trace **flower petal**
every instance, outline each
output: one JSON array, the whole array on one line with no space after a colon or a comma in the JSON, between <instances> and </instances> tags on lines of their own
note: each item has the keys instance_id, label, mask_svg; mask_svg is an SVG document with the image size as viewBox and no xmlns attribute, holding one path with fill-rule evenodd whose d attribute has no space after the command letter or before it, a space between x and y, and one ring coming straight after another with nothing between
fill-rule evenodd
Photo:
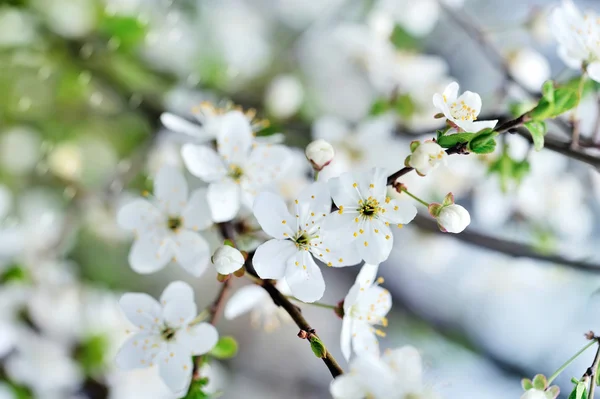
<instances>
[{"instance_id":1,"label":"flower petal","mask_svg":"<svg viewBox=\"0 0 600 399\"><path fill-rule=\"evenodd\" d=\"M164 306L172 302L176 303L187 302L194 302L194 292L192 288L188 283L181 281L174 281L169 284L164 290L160 298L160 304Z\"/></svg>"},{"instance_id":2,"label":"flower petal","mask_svg":"<svg viewBox=\"0 0 600 399\"><path fill-rule=\"evenodd\" d=\"M221 117L220 133L217 138L217 147L219 155L229 164L234 164L239 166L245 164L248 154L252 145L253 139L252 129L248 120L244 114L239 111L230 111Z\"/></svg>"},{"instance_id":3,"label":"flower petal","mask_svg":"<svg viewBox=\"0 0 600 399\"><path fill-rule=\"evenodd\" d=\"M371 286L361 291L360 297L355 305L355 311L366 319L371 324L382 324L382 318L386 316L392 307L392 298L389 291L379 286Z\"/></svg>"},{"instance_id":4,"label":"flower petal","mask_svg":"<svg viewBox=\"0 0 600 399\"><path fill-rule=\"evenodd\" d=\"M181 397L185 396L190 384L192 375L192 358L188 351L183 347L175 343L168 343L165 351L158 360L159 368L159 374L161 378L170 389Z\"/></svg>"},{"instance_id":5,"label":"flower petal","mask_svg":"<svg viewBox=\"0 0 600 399\"><path fill-rule=\"evenodd\" d=\"M206 132L204 128L183 118L178 116L171 113L163 113L160 117L161 123L169 130L178 133L186 134L198 139L202 141L208 141L212 139L211 135Z\"/></svg>"},{"instance_id":6,"label":"flower petal","mask_svg":"<svg viewBox=\"0 0 600 399\"><path fill-rule=\"evenodd\" d=\"M188 197L188 185L182 173L176 168L172 166L163 166L158 172L154 181L154 194L158 201L160 208L166 213L170 215L180 215L183 208L186 204Z\"/></svg>"},{"instance_id":7,"label":"flower petal","mask_svg":"<svg viewBox=\"0 0 600 399\"><path fill-rule=\"evenodd\" d=\"M196 231L205 229L212 225L212 221L210 209L207 198L207 189L198 189L193 192L186 206L183 210L181 215L183 220L183 225L187 228Z\"/></svg>"},{"instance_id":8,"label":"flower petal","mask_svg":"<svg viewBox=\"0 0 600 399\"><path fill-rule=\"evenodd\" d=\"M470 127L469 131L472 132L478 132L484 129L490 128L494 128L497 124L499 120L491 120L487 121L476 121L470 122Z\"/></svg>"},{"instance_id":9,"label":"flower petal","mask_svg":"<svg viewBox=\"0 0 600 399\"><path fill-rule=\"evenodd\" d=\"M127 319L134 325L139 328L149 330L153 328L156 323L156 319L161 319L161 306L156 300L147 294L143 293L126 293L119 299L119 305Z\"/></svg>"},{"instance_id":10,"label":"flower petal","mask_svg":"<svg viewBox=\"0 0 600 399\"><path fill-rule=\"evenodd\" d=\"M461 105L463 101L465 105L474 110L475 116L479 115L482 105L482 101L480 95L476 93L469 91L465 91L456 101Z\"/></svg>"},{"instance_id":11,"label":"flower petal","mask_svg":"<svg viewBox=\"0 0 600 399\"><path fill-rule=\"evenodd\" d=\"M253 209L254 215L263 230L269 235L278 239L291 238L295 233L294 228L296 221L288 211L286 204L281 197L273 193L264 191L260 193L255 199Z\"/></svg>"},{"instance_id":12,"label":"flower petal","mask_svg":"<svg viewBox=\"0 0 600 399\"><path fill-rule=\"evenodd\" d=\"M373 328L368 323L359 321L354 321L353 328L352 347L355 354L360 357L366 355L377 357L379 356L379 344Z\"/></svg>"},{"instance_id":13,"label":"flower petal","mask_svg":"<svg viewBox=\"0 0 600 399\"><path fill-rule=\"evenodd\" d=\"M596 61L589 64L586 69L591 79L592 79L597 82L600 82L600 61Z\"/></svg>"},{"instance_id":14,"label":"flower petal","mask_svg":"<svg viewBox=\"0 0 600 399\"><path fill-rule=\"evenodd\" d=\"M315 256L319 260L328 266L335 267L351 266L359 264L362 260L362 259L354 246L345 241L340 238L340 232L326 232L323 233L322 244L320 242L318 246L311 247L311 251Z\"/></svg>"},{"instance_id":15,"label":"flower petal","mask_svg":"<svg viewBox=\"0 0 600 399\"><path fill-rule=\"evenodd\" d=\"M217 343L219 335L215 327L208 323L200 323L200 324L188 327L181 330L177 335L177 341L181 346L186 348L192 355L202 355L208 353Z\"/></svg>"},{"instance_id":16,"label":"flower petal","mask_svg":"<svg viewBox=\"0 0 600 399\"><path fill-rule=\"evenodd\" d=\"M352 373L348 374L344 374L337 377L330 383L330 393L334 399L361 399L365 397L369 394L362 385L356 374Z\"/></svg>"},{"instance_id":17,"label":"flower petal","mask_svg":"<svg viewBox=\"0 0 600 399\"><path fill-rule=\"evenodd\" d=\"M129 254L129 262L132 269L138 273L143 274L153 273L165 267L171 260L174 252L172 243L161 234L143 234L137 238L133 244Z\"/></svg>"},{"instance_id":18,"label":"flower petal","mask_svg":"<svg viewBox=\"0 0 600 399\"><path fill-rule=\"evenodd\" d=\"M293 157L290 149L283 145L259 145L254 147L250 154L246 168L247 179L246 186L246 190L259 192L261 188L277 180L286 172L293 161Z\"/></svg>"},{"instance_id":19,"label":"flower petal","mask_svg":"<svg viewBox=\"0 0 600 399\"><path fill-rule=\"evenodd\" d=\"M285 273L285 277L293 295L300 300L308 303L316 301L322 298L325 290L325 283L320 269L308 251L298 251L296 256L289 259L287 263L287 267Z\"/></svg>"},{"instance_id":20,"label":"flower petal","mask_svg":"<svg viewBox=\"0 0 600 399\"><path fill-rule=\"evenodd\" d=\"M407 224L413 220L417 213L417 210L415 206L405 201L401 202L394 200L389 200L391 201L382 204L382 208L386 211L381 214L381 219L388 222L393 225L402 224Z\"/></svg>"},{"instance_id":21,"label":"flower petal","mask_svg":"<svg viewBox=\"0 0 600 399\"><path fill-rule=\"evenodd\" d=\"M227 173L227 171L221 158L213 149L206 146L195 145L191 144L185 144L182 148L181 152L184 163L190 173L206 182L214 182L219 181L225 177Z\"/></svg>"},{"instance_id":22,"label":"flower petal","mask_svg":"<svg viewBox=\"0 0 600 399\"><path fill-rule=\"evenodd\" d=\"M393 237L390 228L381 221L374 219L370 222L366 222L363 227L364 233L360 235L355 241L356 248L361 257L368 263L378 264L384 261L388 258L393 246Z\"/></svg>"},{"instance_id":23,"label":"flower petal","mask_svg":"<svg viewBox=\"0 0 600 399\"><path fill-rule=\"evenodd\" d=\"M375 264L365 263L361 268L356 278L355 282L359 284L361 288L366 288L370 287L375 283L379 265Z\"/></svg>"},{"instance_id":24,"label":"flower petal","mask_svg":"<svg viewBox=\"0 0 600 399\"><path fill-rule=\"evenodd\" d=\"M225 181L218 183L213 183L209 186L207 194L207 200L209 204L213 222L225 222L234 219L240 208L240 190L239 185L231 181Z\"/></svg>"},{"instance_id":25,"label":"flower petal","mask_svg":"<svg viewBox=\"0 0 600 399\"><path fill-rule=\"evenodd\" d=\"M357 188L357 180L353 174L347 171L338 177L330 179L328 183L331 195L336 206L350 206L356 208L361 197Z\"/></svg>"},{"instance_id":26,"label":"flower petal","mask_svg":"<svg viewBox=\"0 0 600 399\"><path fill-rule=\"evenodd\" d=\"M446 97L447 102L454 102L457 98L458 97L459 85L457 82L451 82L445 89L442 95Z\"/></svg>"},{"instance_id":27,"label":"flower petal","mask_svg":"<svg viewBox=\"0 0 600 399\"><path fill-rule=\"evenodd\" d=\"M119 226L125 229L143 232L154 226L163 220L163 215L154 205L145 199L139 198L127 203L127 204L120 208L117 214L117 222Z\"/></svg>"},{"instance_id":28,"label":"flower petal","mask_svg":"<svg viewBox=\"0 0 600 399\"><path fill-rule=\"evenodd\" d=\"M393 366L394 373L400 384L404 387L407 392L419 390L422 386L422 369L423 371L422 359L417 349L411 346L406 346L387 352L382 356L382 361Z\"/></svg>"},{"instance_id":29,"label":"flower petal","mask_svg":"<svg viewBox=\"0 0 600 399\"><path fill-rule=\"evenodd\" d=\"M248 312L254 308L260 305L262 301L270 300L267 292L263 288L256 285L248 285L237 290L229 300L226 305L224 311L224 317L229 320L236 318L239 316Z\"/></svg>"},{"instance_id":30,"label":"flower petal","mask_svg":"<svg viewBox=\"0 0 600 399\"><path fill-rule=\"evenodd\" d=\"M341 336L340 334L341 350L343 355L347 362L349 361L351 354L351 341L353 332L352 331L352 327L353 321L351 317L345 316L343 319L342 323Z\"/></svg>"},{"instance_id":31,"label":"flower petal","mask_svg":"<svg viewBox=\"0 0 600 399\"><path fill-rule=\"evenodd\" d=\"M358 226L356 220L358 217L358 212L345 210L342 210L331 213L325 218L322 229L326 232L323 234L337 234L341 242L347 243L355 239L354 232L358 230Z\"/></svg>"},{"instance_id":32,"label":"flower petal","mask_svg":"<svg viewBox=\"0 0 600 399\"><path fill-rule=\"evenodd\" d=\"M273 239L264 243L258 247L252 260L254 268L259 276L264 279L280 279L284 277L287 263L289 259L295 255L298 251L294 243L288 240L281 240Z\"/></svg>"},{"instance_id":33,"label":"flower petal","mask_svg":"<svg viewBox=\"0 0 600 399\"><path fill-rule=\"evenodd\" d=\"M180 327L193 319L197 315L197 310L194 298L194 294L192 289L187 283L180 281L176 281L169 284L161 296L162 312L162 318L170 327Z\"/></svg>"},{"instance_id":34,"label":"flower petal","mask_svg":"<svg viewBox=\"0 0 600 399\"><path fill-rule=\"evenodd\" d=\"M151 367L155 358L162 348L162 343L159 336L146 333L139 333L130 337L123 343L116 356L115 360L118 367L123 370L129 370L141 368Z\"/></svg>"},{"instance_id":35,"label":"flower petal","mask_svg":"<svg viewBox=\"0 0 600 399\"><path fill-rule=\"evenodd\" d=\"M176 262L180 264L187 272L196 277L200 277L206 269L210 259L210 249L208 244L204 238L198 234L191 231L181 230L174 235L173 239L175 243L174 249L176 258Z\"/></svg>"}]
</instances>

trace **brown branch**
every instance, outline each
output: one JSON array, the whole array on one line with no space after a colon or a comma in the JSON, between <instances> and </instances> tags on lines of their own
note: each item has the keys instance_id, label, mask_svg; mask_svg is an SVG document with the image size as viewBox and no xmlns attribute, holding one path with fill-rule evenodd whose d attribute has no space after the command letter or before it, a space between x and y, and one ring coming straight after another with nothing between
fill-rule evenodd
<instances>
[{"instance_id":1,"label":"brown branch","mask_svg":"<svg viewBox=\"0 0 600 399\"><path fill-rule=\"evenodd\" d=\"M209 310L209 318L208 320L210 324L215 325L218 321L219 316L227 298L229 289L230 289L232 280L230 277L229 279L223 282L220 290L216 298L211 306Z\"/></svg>"},{"instance_id":2,"label":"brown branch","mask_svg":"<svg viewBox=\"0 0 600 399\"><path fill-rule=\"evenodd\" d=\"M596 375L600 361L600 338L594 336L593 338L598 344L598 348L592 364L586 371L582 377L582 380L589 379L590 381L589 383L588 398L593 399L595 394L596 382Z\"/></svg>"}]
</instances>

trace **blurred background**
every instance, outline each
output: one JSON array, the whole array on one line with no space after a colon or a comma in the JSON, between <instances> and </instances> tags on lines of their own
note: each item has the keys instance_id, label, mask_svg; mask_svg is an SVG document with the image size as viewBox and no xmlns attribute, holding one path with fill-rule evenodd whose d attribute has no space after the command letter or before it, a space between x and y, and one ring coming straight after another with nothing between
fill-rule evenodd
<instances>
[{"instance_id":1,"label":"blurred background","mask_svg":"<svg viewBox=\"0 0 600 399\"><path fill-rule=\"evenodd\" d=\"M128 290L158 295L171 280L184 279L194 286L199 309L210 304L219 287L212 270L195 280L173 264L153 275L137 275L126 261L132 237L116 225L115 213L124 202L152 187L152 177L164 163L183 168L179 148L192 137L165 129L159 117L165 111L193 120L192 108L205 100L224 106L229 100L272 122L257 134L284 133L287 144L297 147L294 169L278 187L283 195L292 196L311 180L302 149L312 138L327 138L337 150L336 160L322 173L323 180L353 168L380 166L395 170L402 168L410 140L429 138L439 125L430 98L453 80L483 96L482 119L505 118L530 103L546 78L566 81L577 74L559 61L547 18L551 1L389 0L1 0L0 15L0 398L172 398L153 370L119 372L112 361L128 326L116 304L120 294ZM584 332L600 330L600 227L600 162L598 98L592 89L577 110L584 146L569 152L569 118L550 124L546 149L536 153L526 139L515 134L505 137L493 155L450 158L448 165L423 178L413 174L402 179L411 191L429 201L439 201L450 191L471 212L472 224L463 235L441 234L426 213L397 233L392 257L379 269L395 301L382 348L411 344L423 351L427 384L445 398L517 398L521 396L520 379L539 373L551 374L585 343ZM290 321L266 332L257 314L218 322L219 332L237 337L241 349L235 359L210 364L211 390L227 398L327 398L330 375L296 335L297 329ZM305 314L338 360L341 321L324 309L306 307ZM334 304L344 298L359 269L323 270L328 288L323 302ZM593 352L582 355L557 381L566 399L572 376L579 377L592 362ZM219 241L217 229L203 232L214 246ZM596 2L577 1L580 8L600 8ZM276 317L266 306L261 317ZM203 184L188 174L190 186ZM234 289L249 283L235 279Z\"/></svg>"}]
</instances>

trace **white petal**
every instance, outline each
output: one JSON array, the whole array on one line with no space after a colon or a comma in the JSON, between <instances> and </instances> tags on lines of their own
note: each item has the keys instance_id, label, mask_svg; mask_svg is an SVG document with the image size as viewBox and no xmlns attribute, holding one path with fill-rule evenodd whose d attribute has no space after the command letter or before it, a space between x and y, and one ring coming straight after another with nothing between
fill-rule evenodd
<instances>
[{"instance_id":1,"label":"white petal","mask_svg":"<svg viewBox=\"0 0 600 399\"><path fill-rule=\"evenodd\" d=\"M481 98L479 94L470 91L466 91L455 101L459 103L464 101L464 105L474 110L475 112L475 116L479 115L481 110L482 104Z\"/></svg>"},{"instance_id":2,"label":"white petal","mask_svg":"<svg viewBox=\"0 0 600 399\"><path fill-rule=\"evenodd\" d=\"M265 191L259 194L254 201L253 212L262 229L269 235L275 238L280 239L288 238L294 236L294 226L296 226L296 218L292 217L288 211L286 204L281 197L273 193Z\"/></svg>"},{"instance_id":3,"label":"white petal","mask_svg":"<svg viewBox=\"0 0 600 399\"><path fill-rule=\"evenodd\" d=\"M154 298L144 293L126 293L119 299L119 305L127 318L136 327L148 330L152 328L156 323L156 319L161 319L161 306Z\"/></svg>"},{"instance_id":4,"label":"white petal","mask_svg":"<svg viewBox=\"0 0 600 399\"><path fill-rule=\"evenodd\" d=\"M491 120L487 121L474 121L470 123L470 129L467 131L474 132L478 132L484 129L490 128L494 128L497 124L499 120Z\"/></svg>"},{"instance_id":5,"label":"white petal","mask_svg":"<svg viewBox=\"0 0 600 399\"><path fill-rule=\"evenodd\" d=\"M289 259L285 273L285 277L293 295L300 300L304 302L313 302L322 298L325 290L325 283L320 269L317 265L308 251L299 251L296 256Z\"/></svg>"},{"instance_id":6,"label":"white petal","mask_svg":"<svg viewBox=\"0 0 600 399\"><path fill-rule=\"evenodd\" d=\"M379 266L378 264L373 264L365 263L361 268L356 278L355 282L359 284L361 287L366 288L372 286L375 282Z\"/></svg>"},{"instance_id":7,"label":"white petal","mask_svg":"<svg viewBox=\"0 0 600 399\"><path fill-rule=\"evenodd\" d=\"M138 368L152 367L155 358L162 348L162 343L159 336L145 333L138 333L128 338L122 345L116 356L115 360L118 367L123 370L130 370Z\"/></svg>"},{"instance_id":8,"label":"white petal","mask_svg":"<svg viewBox=\"0 0 600 399\"><path fill-rule=\"evenodd\" d=\"M349 361L351 354L351 341L353 332L352 331L352 325L353 321L351 317L345 316L343 319L342 323L341 336L340 334L341 350L343 355L347 362Z\"/></svg>"},{"instance_id":9,"label":"white petal","mask_svg":"<svg viewBox=\"0 0 600 399\"><path fill-rule=\"evenodd\" d=\"M169 284L164 290L160 298L160 302L162 306L166 305L172 302L178 304L184 302L194 302L194 292L192 288L188 283L181 281L174 281Z\"/></svg>"},{"instance_id":10,"label":"white petal","mask_svg":"<svg viewBox=\"0 0 600 399\"><path fill-rule=\"evenodd\" d=\"M600 82L600 61L590 63L587 67L587 71L591 79L592 79L597 82Z\"/></svg>"},{"instance_id":11,"label":"white petal","mask_svg":"<svg viewBox=\"0 0 600 399\"><path fill-rule=\"evenodd\" d=\"M207 189L198 189L193 192L188 202L181 215L183 219L183 224L186 228L194 230L203 230L209 227L212 223L210 208L207 199Z\"/></svg>"},{"instance_id":12,"label":"white petal","mask_svg":"<svg viewBox=\"0 0 600 399\"><path fill-rule=\"evenodd\" d=\"M357 184L357 179L351 172L346 172L340 176L329 180L328 183L331 195L337 207L344 206L349 206L356 207L361 198L358 189L353 185Z\"/></svg>"},{"instance_id":13,"label":"white petal","mask_svg":"<svg viewBox=\"0 0 600 399\"><path fill-rule=\"evenodd\" d=\"M159 375L168 387L175 393L184 393L180 396L185 396L191 380L192 374L192 358L188 351L180 345L173 343L168 344L165 352L161 353L161 357L158 359L159 369Z\"/></svg>"},{"instance_id":14,"label":"white petal","mask_svg":"<svg viewBox=\"0 0 600 399\"><path fill-rule=\"evenodd\" d=\"M224 313L225 318L229 320L236 318L241 315L246 313L256 307L260 305L262 301L269 300L268 293L263 288L256 285L248 285L237 290L229 300L225 306Z\"/></svg>"},{"instance_id":15,"label":"white petal","mask_svg":"<svg viewBox=\"0 0 600 399\"><path fill-rule=\"evenodd\" d=\"M208 353L217 343L219 336L216 328L208 323L200 323L200 324L182 329L177 335L177 342L187 349L192 355L202 355Z\"/></svg>"},{"instance_id":16,"label":"white petal","mask_svg":"<svg viewBox=\"0 0 600 399\"><path fill-rule=\"evenodd\" d=\"M387 352L383 356L381 360L393 367L394 373L400 384L404 387L406 391L417 390L422 387L422 359L417 349L411 346L406 346Z\"/></svg>"},{"instance_id":17,"label":"white petal","mask_svg":"<svg viewBox=\"0 0 600 399\"><path fill-rule=\"evenodd\" d=\"M381 263L388 258L393 246L393 237L390 228L378 220L374 219L371 222L365 223L363 228L364 233L359 235L355 242L356 248L361 257L368 263L377 264Z\"/></svg>"},{"instance_id":18,"label":"white petal","mask_svg":"<svg viewBox=\"0 0 600 399\"><path fill-rule=\"evenodd\" d=\"M186 204L188 197L188 186L182 173L176 168L172 166L163 166L158 172L154 181L154 194L158 201L159 206L169 215L180 215L183 208Z\"/></svg>"},{"instance_id":19,"label":"white petal","mask_svg":"<svg viewBox=\"0 0 600 399\"><path fill-rule=\"evenodd\" d=\"M133 244L129 254L129 262L132 269L136 272L142 274L147 274L155 272L163 268L169 263L173 256L174 252L173 246L171 242L163 236L156 234L145 234L138 237Z\"/></svg>"},{"instance_id":20,"label":"white petal","mask_svg":"<svg viewBox=\"0 0 600 399\"><path fill-rule=\"evenodd\" d=\"M216 222L225 222L234 219L240 208L240 189L239 185L231 181L226 181L218 183L213 183L209 186L207 194L207 200L209 204L213 221Z\"/></svg>"},{"instance_id":21,"label":"white petal","mask_svg":"<svg viewBox=\"0 0 600 399\"><path fill-rule=\"evenodd\" d=\"M355 283L350 289L347 295L345 296L343 306L344 310L344 314L349 316L352 308L356 304L359 299L362 292L361 290L361 286L359 283Z\"/></svg>"},{"instance_id":22,"label":"white petal","mask_svg":"<svg viewBox=\"0 0 600 399\"><path fill-rule=\"evenodd\" d=\"M582 65L582 59L578 57L573 57L570 53L566 48L566 47L561 45L560 47L559 45L557 52L559 57L566 65L572 69L581 69Z\"/></svg>"},{"instance_id":23,"label":"white petal","mask_svg":"<svg viewBox=\"0 0 600 399\"><path fill-rule=\"evenodd\" d=\"M333 398L334 399L361 399L368 395L368 392L363 387L356 375L357 374L344 374L337 377L331 382L330 388L330 392Z\"/></svg>"},{"instance_id":24,"label":"white petal","mask_svg":"<svg viewBox=\"0 0 600 399\"><path fill-rule=\"evenodd\" d=\"M256 145L249 155L248 163L246 167L248 189L259 192L261 188L279 179L283 174L287 172L293 161L293 157L290 149L283 145Z\"/></svg>"},{"instance_id":25,"label":"white petal","mask_svg":"<svg viewBox=\"0 0 600 399\"><path fill-rule=\"evenodd\" d=\"M322 229L326 232L324 234L335 234L340 238L338 239L346 244L355 240L354 234L358 229L358 225L356 221L359 215L357 211L351 212L345 209L342 211L336 211L328 215L324 220Z\"/></svg>"},{"instance_id":26,"label":"white petal","mask_svg":"<svg viewBox=\"0 0 600 399\"><path fill-rule=\"evenodd\" d=\"M351 363L350 367L356 375L360 376L361 383L366 387L368 392L376 398L386 398L403 397L405 392L399 392L398 389L403 387L398 386L396 379L396 375L392 373L391 368L377 357L366 354L365 355L356 357Z\"/></svg>"},{"instance_id":27,"label":"white petal","mask_svg":"<svg viewBox=\"0 0 600 399\"><path fill-rule=\"evenodd\" d=\"M162 314L163 319L170 327L180 327L192 320L197 314L197 309L193 297L193 293L190 286L188 284L178 281L180 282L173 282L166 288L161 297L161 304L163 305Z\"/></svg>"},{"instance_id":28,"label":"white petal","mask_svg":"<svg viewBox=\"0 0 600 399\"><path fill-rule=\"evenodd\" d=\"M389 291L379 286L371 286L361 291L360 297L355 305L354 310L371 324L382 324L381 322L382 318L386 316L392 307L392 298Z\"/></svg>"},{"instance_id":29,"label":"white petal","mask_svg":"<svg viewBox=\"0 0 600 399\"><path fill-rule=\"evenodd\" d=\"M359 183L359 189L363 198L373 197L381 202L385 199L387 190L387 179L388 173L386 169L377 167L369 170L358 175Z\"/></svg>"},{"instance_id":30,"label":"white petal","mask_svg":"<svg viewBox=\"0 0 600 399\"><path fill-rule=\"evenodd\" d=\"M340 232L331 232L325 231L323 234L322 243L315 247L311 247L311 250L315 257L328 266L336 267L351 266L359 264L363 260L353 245L349 245L348 241L342 240Z\"/></svg>"},{"instance_id":31,"label":"white petal","mask_svg":"<svg viewBox=\"0 0 600 399\"><path fill-rule=\"evenodd\" d=\"M388 222L393 225L402 224L407 224L413 220L417 213L417 210L415 206L405 201L401 202L394 200L390 200L389 202L381 204L384 210L385 208L385 212L381 214L381 219Z\"/></svg>"},{"instance_id":32,"label":"white petal","mask_svg":"<svg viewBox=\"0 0 600 399\"><path fill-rule=\"evenodd\" d=\"M213 139L202 127L185 119L173 114L169 113L163 113L160 117L161 121L166 128L174 132L186 134L196 138L203 141L208 141Z\"/></svg>"},{"instance_id":33,"label":"white petal","mask_svg":"<svg viewBox=\"0 0 600 399\"><path fill-rule=\"evenodd\" d=\"M152 204L148 201L140 198L132 201L120 208L117 214L117 222L121 228L132 230L136 230L140 232L144 232L162 221L163 217L162 213Z\"/></svg>"},{"instance_id":34,"label":"white petal","mask_svg":"<svg viewBox=\"0 0 600 399\"><path fill-rule=\"evenodd\" d=\"M317 216L321 217L330 213L332 201L327 183L315 182L306 187L299 195L298 198L299 207L306 207L307 211L301 213L314 212Z\"/></svg>"},{"instance_id":35,"label":"white petal","mask_svg":"<svg viewBox=\"0 0 600 399\"><path fill-rule=\"evenodd\" d=\"M182 148L181 152L184 163L190 173L207 182L214 182L219 181L226 176L227 171L221 158L213 149L206 146L202 146L190 144L185 144Z\"/></svg>"},{"instance_id":36,"label":"white petal","mask_svg":"<svg viewBox=\"0 0 600 399\"><path fill-rule=\"evenodd\" d=\"M222 158L229 164L239 165L244 164L248 156L248 153L252 145L253 138L252 129L248 120L245 115L238 111L231 111L221 117L221 121L220 132L217 138L217 145L218 151Z\"/></svg>"},{"instance_id":37,"label":"white petal","mask_svg":"<svg viewBox=\"0 0 600 399\"><path fill-rule=\"evenodd\" d=\"M379 344L372 327L366 322L355 321L353 331L352 344L353 352L358 356L371 355L369 356L379 357Z\"/></svg>"},{"instance_id":38,"label":"white petal","mask_svg":"<svg viewBox=\"0 0 600 399\"><path fill-rule=\"evenodd\" d=\"M266 242L258 247L252 260L254 268L259 276L264 279L280 279L284 277L287 263L289 259L295 255L298 251L294 243L288 240L281 240L273 239Z\"/></svg>"},{"instance_id":39,"label":"white petal","mask_svg":"<svg viewBox=\"0 0 600 399\"><path fill-rule=\"evenodd\" d=\"M175 243L174 248L176 258L176 262L180 264L186 271L196 277L200 277L206 269L210 259L210 249L205 239L197 233L191 231L181 230L174 235L173 239Z\"/></svg>"},{"instance_id":40,"label":"white petal","mask_svg":"<svg viewBox=\"0 0 600 399\"><path fill-rule=\"evenodd\" d=\"M451 82L445 89L442 95L446 97L447 102L453 102L457 99L459 88L459 86L457 82Z\"/></svg>"}]
</instances>

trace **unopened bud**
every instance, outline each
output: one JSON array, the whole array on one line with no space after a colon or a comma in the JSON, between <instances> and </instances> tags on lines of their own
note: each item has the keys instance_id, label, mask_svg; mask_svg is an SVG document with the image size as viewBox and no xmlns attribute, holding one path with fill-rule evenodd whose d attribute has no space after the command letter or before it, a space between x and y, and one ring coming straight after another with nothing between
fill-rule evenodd
<instances>
[{"instance_id":1,"label":"unopened bud","mask_svg":"<svg viewBox=\"0 0 600 399\"><path fill-rule=\"evenodd\" d=\"M321 358L325 358L327 355L327 350L325 346L318 336L311 334L308 339L309 339L311 346L311 348L316 357Z\"/></svg>"},{"instance_id":2,"label":"unopened bud","mask_svg":"<svg viewBox=\"0 0 600 399\"><path fill-rule=\"evenodd\" d=\"M215 267L218 273L224 275L228 275L237 271L243 267L245 262L245 259L241 252L235 248L229 245L224 245L218 248L217 248L212 257L211 260Z\"/></svg>"},{"instance_id":3,"label":"unopened bud","mask_svg":"<svg viewBox=\"0 0 600 399\"><path fill-rule=\"evenodd\" d=\"M333 146L328 142L324 140L320 139L312 142L306 147L305 154L307 158L310 162L313 167L316 171L320 171L326 166L333 160L335 154Z\"/></svg>"}]
</instances>

